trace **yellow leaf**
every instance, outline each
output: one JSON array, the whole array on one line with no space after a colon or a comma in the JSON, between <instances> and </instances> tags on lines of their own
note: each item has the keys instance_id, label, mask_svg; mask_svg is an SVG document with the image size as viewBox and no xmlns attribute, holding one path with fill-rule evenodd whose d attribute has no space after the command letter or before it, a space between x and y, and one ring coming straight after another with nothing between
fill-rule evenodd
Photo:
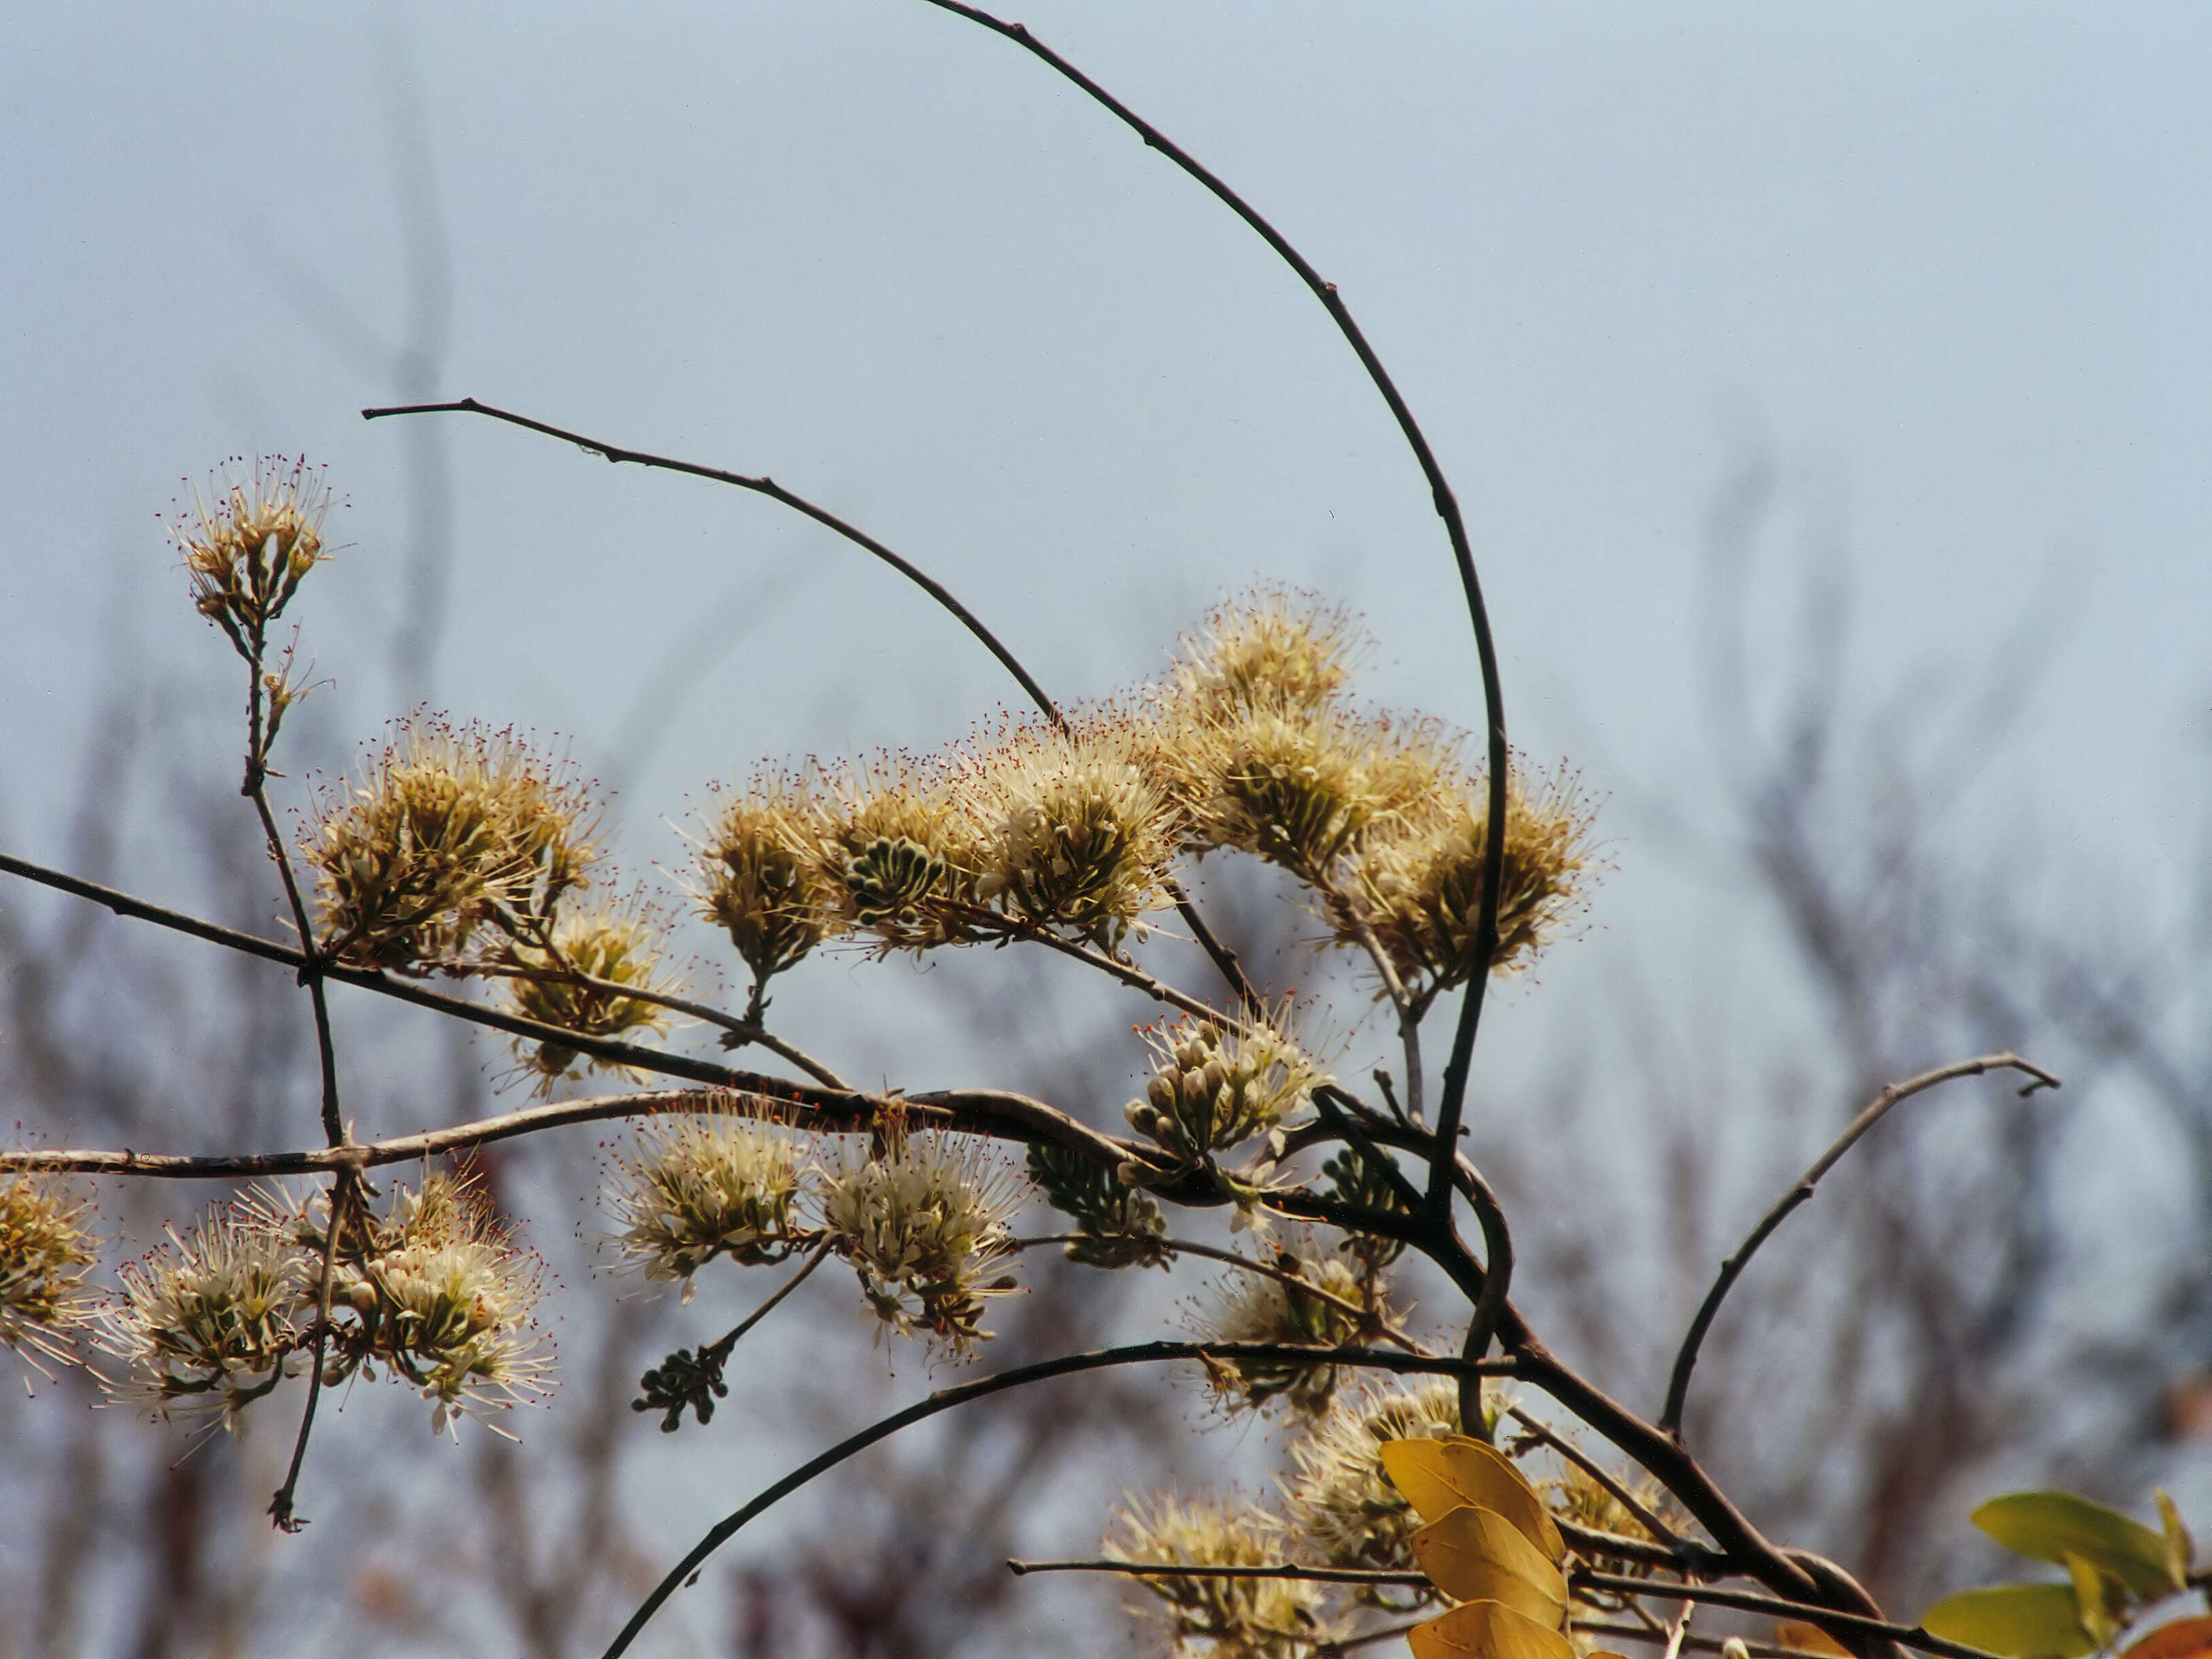
<instances>
[{"instance_id":1,"label":"yellow leaf","mask_svg":"<svg viewBox=\"0 0 2212 1659\"><path fill-rule=\"evenodd\" d=\"M1931 1633L2012 1659L2081 1659L2096 1650L2097 1641L2081 1626L2073 1585L2048 1583L1995 1587L1961 1593L1937 1603L1923 1616L1921 1626Z\"/></svg>"},{"instance_id":2,"label":"yellow leaf","mask_svg":"<svg viewBox=\"0 0 2212 1659\"><path fill-rule=\"evenodd\" d=\"M1483 1443L1460 1435L1443 1439L1407 1439L1385 1442L1378 1450L1389 1477L1425 1522L1435 1522L1462 1504L1492 1510L1508 1519L1553 1563L1565 1556L1565 1542L1534 1489L1510 1461Z\"/></svg>"},{"instance_id":3,"label":"yellow leaf","mask_svg":"<svg viewBox=\"0 0 2212 1659\"><path fill-rule=\"evenodd\" d=\"M1774 1633L1777 1644L1806 1653L1852 1659L1851 1651L1816 1626L1796 1621L1780 1621L1776 1625Z\"/></svg>"},{"instance_id":4,"label":"yellow leaf","mask_svg":"<svg viewBox=\"0 0 2212 1659\"><path fill-rule=\"evenodd\" d=\"M2153 1631L2124 1650L2121 1659L2203 1659L2212 1653L2212 1617L2200 1615L2172 1622Z\"/></svg>"},{"instance_id":5,"label":"yellow leaf","mask_svg":"<svg viewBox=\"0 0 2212 1659\"><path fill-rule=\"evenodd\" d=\"M1438 1619L1417 1626L1407 1634L1414 1659L1575 1659L1573 1648L1565 1636L1493 1601L1474 1601L1452 1609Z\"/></svg>"},{"instance_id":6,"label":"yellow leaf","mask_svg":"<svg viewBox=\"0 0 2212 1659\"><path fill-rule=\"evenodd\" d=\"M1410 1542L1415 1558L1432 1582L1451 1597L1462 1601L1494 1601L1553 1629L1564 1620L1568 1585L1559 1571L1516 1526L1494 1510L1462 1504L1412 1535Z\"/></svg>"}]
</instances>

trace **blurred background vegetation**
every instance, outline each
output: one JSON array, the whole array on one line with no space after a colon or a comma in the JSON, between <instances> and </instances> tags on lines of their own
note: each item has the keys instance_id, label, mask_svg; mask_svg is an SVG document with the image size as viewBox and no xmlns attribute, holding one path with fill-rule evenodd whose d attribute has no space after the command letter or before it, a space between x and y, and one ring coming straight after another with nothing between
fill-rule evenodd
<instances>
[{"instance_id":1,"label":"blurred background vegetation","mask_svg":"<svg viewBox=\"0 0 2212 1659\"><path fill-rule=\"evenodd\" d=\"M1279 6L1060 5L1023 18L1238 185L1346 289L1462 489L1497 609L1516 741L1580 768L1612 866L1587 932L1498 1000L1476 1070L1474 1147L1516 1221L1530 1313L1606 1385L1646 1402L1716 1261L1881 1083L1958 1054L2013 1046L2068 1079L2026 1104L1998 1085L1924 1103L1883 1127L1739 1289L1702 1362L1691 1432L1763 1528L1838 1556L1905 1613L1989 1566L1964 1516L1990 1491L2065 1484L2132 1505L2162 1479L2203 1529L2212 1510L2212 859L2203 832L2207 398L2203 14L2150 7L2097 12L1419 8L1385 20ZM1337 341L1247 234L1004 46L915 5L848 3L444 16L426 9L21 16L0 25L0 131L26 164L0 184L8 648L0 661L0 845L246 928L271 928L281 906L235 776L229 658L191 615L156 516L225 454L308 448L354 501L298 613L325 687L294 719L286 805L418 702L557 733L617 796L617 854L633 876L678 866L696 792L762 757L942 742L1012 697L991 662L885 572L760 501L606 466L489 425L358 422L363 404L470 393L623 442L775 477L851 516L942 577L1066 696L1135 679L1222 590L1281 575L1353 602L1380 640L1373 688L1472 725L1478 705L1445 553L1411 469ZM362 1389L319 1430L295 1539L266 1527L283 1436L190 1443L61 1386L0 1407L0 1654L592 1653L672 1554L765 1478L929 1382L920 1358L873 1347L848 1287L826 1273L739 1363L712 1428L664 1437L626 1406L646 1365L726 1323L768 1281L726 1273L688 1310L593 1276L599 1136L512 1142L487 1170L558 1273L562 1390L523 1438L435 1441L404 1393ZM655 1651L819 1656L1123 1651L1114 1589L1011 1579L1005 1556L1086 1552L1123 1488L1272 1468L1264 1433L1204 1430L1199 1391L1131 1375L1006 1398L875 1452L711 1567ZM0 1103L27 1138L183 1151L280 1148L315 1138L311 1028L285 976L19 889L0 891ZM792 1033L864 1081L1005 1083L1111 1125L1140 1067L1133 1003L1041 962L811 963L777 994ZM365 1132L394 1133L479 1114L509 1060L490 1041L339 998L349 1099ZM1197 1281L1085 1274L1034 1255L989 1361L1152 1332ZM1210 864L1199 897L1273 983L1321 1000L1357 1078L1389 1042L1358 987L1333 982L1261 875ZM109 1236L145 1248L181 1197L112 1185L99 1194ZM700 927L702 979L739 976Z\"/></svg>"}]
</instances>

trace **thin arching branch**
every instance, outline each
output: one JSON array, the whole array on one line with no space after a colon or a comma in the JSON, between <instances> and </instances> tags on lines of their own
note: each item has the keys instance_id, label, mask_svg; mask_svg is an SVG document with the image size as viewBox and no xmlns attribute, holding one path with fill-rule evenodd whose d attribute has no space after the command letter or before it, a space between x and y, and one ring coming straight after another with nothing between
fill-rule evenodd
<instances>
[{"instance_id":1,"label":"thin arching branch","mask_svg":"<svg viewBox=\"0 0 2212 1659\"><path fill-rule=\"evenodd\" d=\"M2040 1089L2061 1087L2057 1077L2008 1052L1954 1062L1885 1088L1765 1215L1735 1253L1726 1259L1691 1324L1676 1356L1658 1427L1679 1437L1691 1376L1700 1349L1721 1304L1753 1255L1796 1208L1811 1198L1818 1183L1885 1115L1904 1101L1948 1081L2004 1069L2022 1073L2031 1080L2018 1091L2024 1097Z\"/></svg>"},{"instance_id":2,"label":"thin arching branch","mask_svg":"<svg viewBox=\"0 0 2212 1659\"><path fill-rule=\"evenodd\" d=\"M1297 1363L1376 1369L1395 1372L1512 1376L1516 1368L1511 1361L1486 1362L1473 1368L1455 1358L1431 1358L1370 1348L1321 1348L1285 1344L1164 1340L1058 1357L948 1387L838 1443L769 1486L711 1528L648 1595L605 1652L604 1659L615 1659L626 1650L657 1611L720 1547L757 1516L848 1458L912 1425L976 1399L1054 1377L1115 1366L1206 1358L1264 1364Z\"/></svg>"},{"instance_id":3,"label":"thin arching branch","mask_svg":"<svg viewBox=\"0 0 2212 1659\"><path fill-rule=\"evenodd\" d=\"M1664 1600L1686 1601L1765 1614L1774 1618L1811 1622L1837 1635L1848 1634L1889 1641L1946 1659L1995 1659L1984 1650L1936 1636L1918 1626L1910 1626L1876 1618L1769 1595L1577 1569L1569 1574L1570 1586Z\"/></svg>"},{"instance_id":4,"label":"thin arching branch","mask_svg":"<svg viewBox=\"0 0 2212 1659\"><path fill-rule=\"evenodd\" d=\"M363 409L363 419L444 413L474 413L563 441L614 464L632 464L718 483L763 495L834 532L902 574L959 622L1011 674L1036 706L1058 729L1067 729L1064 714L1011 650L942 584L878 540L813 502L762 476L755 477L617 446L465 397L455 401ZM1170 880L1169 887L1178 911L1244 1006L1258 1006L1258 999L1234 953L1212 933L1181 886Z\"/></svg>"},{"instance_id":5,"label":"thin arching branch","mask_svg":"<svg viewBox=\"0 0 2212 1659\"><path fill-rule=\"evenodd\" d=\"M1490 964L1496 951L1505 838L1510 754L1503 707L1502 684L1488 616L1461 508L1423 430L1340 294L1278 229L1218 176L1018 22L1010 22L959 0L927 0L928 3L979 25L1024 48L1103 107L1237 216L1288 265L1328 312L1386 404L1423 473L1435 509L1444 525L1468 605L1484 688L1488 765L1488 814L1481 887L1474 946L1474 962L1443 1083L1437 1123L1442 1145L1455 1145ZM1440 1216L1449 1206L1452 1188L1447 1167L1441 1162L1432 1167L1427 1202Z\"/></svg>"},{"instance_id":6,"label":"thin arching branch","mask_svg":"<svg viewBox=\"0 0 2212 1659\"><path fill-rule=\"evenodd\" d=\"M1372 1327L1379 1337L1406 1352L1425 1355L1429 1352L1383 1320L1379 1309L1370 1309L1329 1291L1288 1268L1226 1249L1191 1241L1155 1237L1147 1241L1149 1249L1212 1261L1280 1283ZM1023 1237L1014 1240L1011 1247L1015 1249L1097 1243L1092 1236L1077 1233Z\"/></svg>"}]
</instances>

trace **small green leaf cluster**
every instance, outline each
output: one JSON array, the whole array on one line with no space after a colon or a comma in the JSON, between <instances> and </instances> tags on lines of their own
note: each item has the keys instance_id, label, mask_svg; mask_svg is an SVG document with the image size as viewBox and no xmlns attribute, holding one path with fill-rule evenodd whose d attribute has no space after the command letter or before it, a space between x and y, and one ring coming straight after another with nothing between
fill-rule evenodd
<instances>
[{"instance_id":1,"label":"small green leaf cluster","mask_svg":"<svg viewBox=\"0 0 2212 1659\"><path fill-rule=\"evenodd\" d=\"M2162 1491L2155 1494L2162 1526L2156 1531L2115 1510L2068 1492L2021 1492L1991 1499L1974 1512L1973 1523L2015 1554L2065 1567L2068 1581L1997 1586L1966 1591L1939 1602L1923 1615L1922 1624L1929 1632L2013 1659L2080 1659L2105 1649L2145 1659L2184 1659L2184 1656L2212 1650L2212 1618L2165 1626L2123 1649L2118 1638L2158 1603L2195 1585L2194 1542L2171 1499Z\"/></svg>"}]
</instances>

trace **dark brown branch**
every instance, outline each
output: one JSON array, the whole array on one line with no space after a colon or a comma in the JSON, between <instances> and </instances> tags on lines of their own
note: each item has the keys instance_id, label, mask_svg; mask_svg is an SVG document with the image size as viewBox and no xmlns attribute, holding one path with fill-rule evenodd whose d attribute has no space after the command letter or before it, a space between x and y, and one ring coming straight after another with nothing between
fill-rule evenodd
<instances>
[{"instance_id":1,"label":"dark brown branch","mask_svg":"<svg viewBox=\"0 0 2212 1659\"><path fill-rule=\"evenodd\" d=\"M1473 1369L1456 1358L1424 1357L1370 1348L1316 1348L1297 1345L1164 1340L1059 1357L948 1387L836 1443L764 1490L717 1524L663 1577L605 1650L605 1659L623 1654L659 1608L726 1541L761 1513L856 1454L915 1423L975 1399L1047 1379L1118 1365L1211 1358L1259 1363L1295 1363L1364 1367L1401 1373L1514 1376L1511 1361L1487 1362Z\"/></svg>"},{"instance_id":2,"label":"dark brown branch","mask_svg":"<svg viewBox=\"0 0 2212 1659\"><path fill-rule=\"evenodd\" d=\"M1286 238L1224 181L1026 28L957 0L928 0L928 3L966 19L1018 45L1074 85L1136 133L1146 145L1166 157L1240 218L1287 264L1328 313L1392 414L1419 466L1450 544L1468 605L1484 688L1488 762L1488 820L1474 947L1475 969L1468 981L1443 1085L1437 1121L1443 1145L1450 1148L1456 1141L1490 963L1495 953L1506 825L1509 754L1498 665L1490 623L1461 509L1422 429L1334 284L1325 280ZM1428 1202L1440 1214L1448 1205L1451 1188L1447 1168L1441 1163L1432 1165Z\"/></svg>"},{"instance_id":3,"label":"dark brown branch","mask_svg":"<svg viewBox=\"0 0 2212 1659\"><path fill-rule=\"evenodd\" d=\"M1539 1442L1577 1467L1601 1486L1673 1557L1678 1559L1686 1542L1610 1473L1528 1413L1516 1407L1508 1408L1508 1415Z\"/></svg>"},{"instance_id":4,"label":"dark brown branch","mask_svg":"<svg viewBox=\"0 0 2212 1659\"><path fill-rule=\"evenodd\" d=\"M1656 1630L1640 1626L1607 1624L1577 1620L1574 1628L1577 1634L1607 1637L1656 1644L1666 1644L1672 1639L1671 1633L1663 1628ZM1806 1650L1753 1642L1744 1643L1745 1650L1754 1659L1807 1659ZM1717 1654L1723 1650L1724 1638L1685 1636L1680 1646L1684 1650Z\"/></svg>"},{"instance_id":5,"label":"dark brown branch","mask_svg":"<svg viewBox=\"0 0 2212 1659\"><path fill-rule=\"evenodd\" d=\"M1951 1063L1885 1088L1766 1214L1734 1255L1726 1259L1691 1324L1676 1357L1658 1427L1679 1438L1692 1370L1720 1305L1753 1255L1796 1209L1811 1198L1818 1183L1887 1112L1907 1099L1948 1081L2005 1068L2022 1073L2032 1079L2018 1091L2024 1097L2042 1088L2059 1088L2059 1079L2009 1052Z\"/></svg>"},{"instance_id":6,"label":"dark brown branch","mask_svg":"<svg viewBox=\"0 0 2212 1659\"><path fill-rule=\"evenodd\" d=\"M351 1166L340 1168L332 1185L325 1245L319 1280L317 1321L311 1351L309 1384L294 1449L285 1480L272 1498L269 1511L275 1527L288 1533L298 1533L307 1523L295 1511L295 1498L324 1384L323 1369L331 1331L330 1316L335 1261L348 1211L356 1188L357 1170Z\"/></svg>"},{"instance_id":7,"label":"dark brown branch","mask_svg":"<svg viewBox=\"0 0 2212 1659\"><path fill-rule=\"evenodd\" d=\"M834 532L902 574L959 622L1011 674L1036 706L1057 727L1066 730L1066 718L1056 704L1002 641L939 582L879 541L813 502L762 476L755 477L617 446L465 397L455 401L363 409L364 420L440 413L477 414L566 442L613 464L632 464L721 483L763 495ZM1169 887L1178 912L1245 1006L1258 1006L1258 999L1235 955L1212 933L1179 884L1170 881Z\"/></svg>"},{"instance_id":8,"label":"dark brown branch","mask_svg":"<svg viewBox=\"0 0 2212 1659\"><path fill-rule=\"evenodd\" d=\"M627 464L693 477L759 494L814 521L866 551L907 578L959 622L1004 666L1040 709L1058 724L1062 720L1051 699L1011 651L941 583L883 544L854 526L763 476L756 477L621 447L469 398L451 401L362 409L363 420L441 413L476 414L561 441L614 464Z\"/></svg>"},{"instance_id":9,"label":"dark brown branch","mask_svg":"<svg viewBox=\"0 0 2212 1659\"><path fill-rule=\"evenodd\" d=\"M1813 1623L1839 1636L1844 1633L1893 1642L1948 1659L1995 1659L1984 1650L1937 1637L1919 1627L1899 1625L1884 1620L1755 1593L1680 1584L1578 1569L1569 1574L1571 1586L1665 1600L1687 1601Z\"/></svg>"}]
</instances>

